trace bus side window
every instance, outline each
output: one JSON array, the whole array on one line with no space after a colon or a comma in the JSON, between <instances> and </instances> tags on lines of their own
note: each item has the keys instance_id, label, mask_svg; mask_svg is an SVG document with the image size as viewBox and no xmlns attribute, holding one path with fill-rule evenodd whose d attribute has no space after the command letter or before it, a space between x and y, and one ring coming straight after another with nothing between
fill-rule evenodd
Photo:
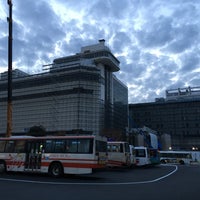
<instances>
[{"instance_id":1,"label":"bus side window","mask_svg":"<svg viewBox=\"0 0 200 200\"><path fill-rule=\"evenodd\" d=\"M24 153L25 151L25 141L21 140L22 141L16 141L15 148L14 152L19 153Z\"/></svg>"},{"instance_id":2,"label":"bus side window","mask_svg":"<svg viewBox=\"0 0 200 200\"><path fill-rule=\"evenodd\" d=\"M115 144L117 145L112 145L112 151L115 152L121 152L121 150L120 145L119 145Z\"/></svg>"},{"instance_id":3,"label":"bus side window","mask_svg":"<svg viewBox=\"0 0 200 200\"><path fill-rule=\"evenodd\" d=\"M107 151L110 152L111 152L111 145L107 145Z\"/></svg>"},{"instance_id":4,"label":"bus side window","mask_svg":"<svg viewBox=\"0 0 200 200\"><path fill-rule=\"evenodd\" d=\"M15 142L11 140L12 141L7 141L6 143L5 152L8 153L13 153L14 152Z\"/></svg>"},{"instance_id":5,"label":"bus side window","mask_svg":"<svg viewBox=\"0 0 200 200\"><path fill-rule=\"evenodd\" d=\"M55 143L55 153L64 153L65 151L65 140L56 140Z\"/></svg>"},{"instance_id":6,"label":"bus side window","mask_svg":"<svg viewBox=\"0 0 200 200\"><path fill-rule=\"evenodd\" d=\"M68 142L69 148L69 152L72 153L77 153L78 149L78 140L76 139L70 139Z\"/></svg>"},{"instance_id":7,"label":"bus side window","mask_svg":"<svg viewBox=\"0 0 200 200\"><path fill-rule=\"evenodd\" d=\"M78 142L78 153L92 153L93 151L93 140L89 139L79 139Z\"/></svg>"},{"instance_id":8,"label":"bus side window","mask_svg":"<svg viewBox=\"0 0 200 200\"><path fill-rule=\"evenodd\" d=\"M45 151L44 149L45 153L49 153L53 152L53 140L46 140L45 147Z\"/></svg>"},{"instance_id":9,"label":"bus side window","mask_svg":"<svg viewBox=\"0 0 200 200\"><path fill-rule=\"evenodd\" d=\"M0 141L0 153L3 153L5 148L6 141Z\"/></svg>"},{"instance_id":10,"label":"bus side window","mask_svg":"<svg viewBox=\"0 0 200 200\"><path fill-rule=\"evenodd\" d=\"M116 145L112 145L112 152L117 152L117 148Z\"/></svg>"},{"instance_id":11,"label":"bus side window","mask_svg":"<svg viewBox=\"0 0 200 200\"><path fill-rule=\"evenodd\" d=\"M120 151L122 154L123 150L123 144L120 144Z\"/></svg>"}]
</instances>

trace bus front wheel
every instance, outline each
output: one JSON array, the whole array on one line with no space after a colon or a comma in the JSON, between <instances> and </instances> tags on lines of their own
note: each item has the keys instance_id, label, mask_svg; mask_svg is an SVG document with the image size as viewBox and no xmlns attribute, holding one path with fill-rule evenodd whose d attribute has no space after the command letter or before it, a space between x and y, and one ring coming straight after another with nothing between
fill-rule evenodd
<instances>
[{"instance_id":1,"label":"bus front wheel","mask_svg":"<svg viewBox=\"0 0 200 200\"><path fill-rule=\"evenodd\" d=\"M63 174L63 168L61 164L62 163L57 162L53 162L50 166L49 170L49 174L53 177L61 177Z\"/></svg>"}]
</instances>

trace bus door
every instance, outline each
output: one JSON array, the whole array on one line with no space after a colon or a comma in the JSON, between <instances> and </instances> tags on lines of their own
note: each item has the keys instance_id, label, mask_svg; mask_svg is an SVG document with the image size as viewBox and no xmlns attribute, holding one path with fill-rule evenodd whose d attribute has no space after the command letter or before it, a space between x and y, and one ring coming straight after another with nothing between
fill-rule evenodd
<instances>
[{"instance_id":1,"label":"bus door","mask_svg":"<svg viewBox=\"0 0 200 200\"><path fill-rule=\"evenodd\" d=\"M40 141L27 141L26 146L26 152L25 169L27 171L40 171L41 165L42 152L43 148L43 143Z\"/></svg>"}]
</instances>

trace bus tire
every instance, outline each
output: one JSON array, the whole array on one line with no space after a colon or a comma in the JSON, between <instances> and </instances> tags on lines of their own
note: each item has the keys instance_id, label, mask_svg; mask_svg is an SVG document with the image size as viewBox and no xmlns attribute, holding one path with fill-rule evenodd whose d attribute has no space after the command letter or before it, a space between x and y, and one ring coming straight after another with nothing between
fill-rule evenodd
<instances>
[{"instance_id":1,"label":"bus tire","mask_svg":"<svg viewBox=\"0 0 200 200\"><path fill-rule=\"evenodd\" d=\"M1 174L6 172L6 165L4 161L0 161L0 172Z\"/></svg>"},{"instance_id":2,"label":"bus tire","mask_svg":"<svg viewBox=\"0 0 200 200\"><path fill-rule=\"evenodd\" d=\"M53 162L53 164L52 162L49 168L49 174L53 177L57 178L62 176L63 174L63 167L61 163L57 162Z\"/></svg>"}]
</instances>

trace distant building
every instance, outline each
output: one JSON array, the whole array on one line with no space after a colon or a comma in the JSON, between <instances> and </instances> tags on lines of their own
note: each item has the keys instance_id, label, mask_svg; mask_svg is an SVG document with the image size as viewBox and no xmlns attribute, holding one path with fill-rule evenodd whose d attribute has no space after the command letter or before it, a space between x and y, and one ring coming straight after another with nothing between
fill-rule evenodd
<instances>
[{"instance_id":1,"label":"distant building","mask_svg":"<svg viewBox=\"0 0 200 200\"><path fill-rule=\"evenodd\" d=\"M72 134L76 133L83 134L103 134L107 132L115 130L121 134L125 134L125 129L128 125L127 115L128 111L128 88L112 74L120 70L119 65L120 63L105 44L105 40L99 40L99 43L81 48L81 52L74 55L55 59L51 65L47 66L48 70L44 73L33 75L20 76L23 72L19 73L18 78L13 79L13 119L12 134L26 134L32 127L36 126L43 127L48 134ZM6 130L7 79L0 79L0 134L5 134Z\"/></svg>"},{"instance_id":2,"label":"distant building","mask_svg":"<svg viewBox=\"0 0 200 200\"><path fill-rule=\"evenodd\" d=\"M28 76L29 74L26 73L18 69L14 69L12 72L12 78L15 79L16 78ZM7 72L0 73L0 80L7 80L8 76L8 72L6 71Z\"/></svg>"},{"instance_id":3,"label":"distant building","mask_svg":"<svg viewBox=\"0 0 200 200\"><path fill-rule=\"evenodd\" d=\"M185 88L182 88L166 90L166 101L174 101L195 100L200 100L200 87L189 87Z\"/></svg>"},{"instance_id":4,"label":"distant building","mask_svg":"<svg viewBox=\"0 0 200 200\"><path fill-rule=\"evenodd\" d=\"M182 88L171 90L166 90L166 98L160 98L153 102L147 103L129 104L129 111L130 121L129 126L133 128L146 126L152 128L150 129L156 130L161 139L161 141L165 138L167 138L168 142L163 142L163 146L169 146L169 140L172 146L171 149L182 149L189 150L196 149L194 150L200 149L200 87L190 87L186 88Z\"/></svg>"}]
</instances>

